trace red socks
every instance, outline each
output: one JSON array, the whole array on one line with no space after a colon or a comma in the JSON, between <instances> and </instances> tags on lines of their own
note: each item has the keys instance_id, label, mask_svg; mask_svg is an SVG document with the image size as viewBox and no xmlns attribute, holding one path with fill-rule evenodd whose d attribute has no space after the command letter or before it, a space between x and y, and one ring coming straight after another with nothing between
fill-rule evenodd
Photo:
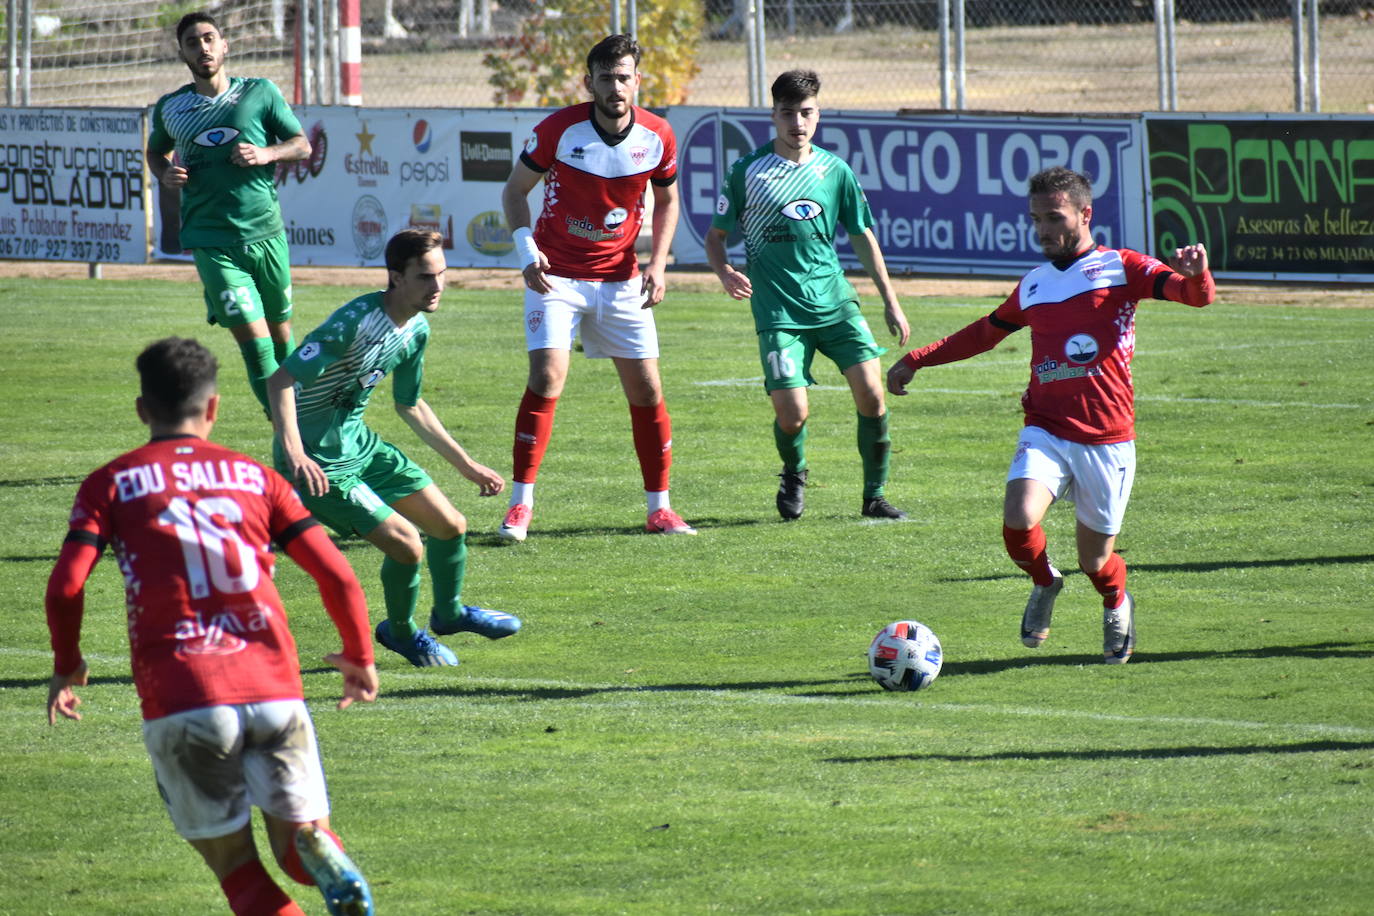
<instances>
[{"instance_id":1,"label":"red socks","mask_svg":"<svg viewBox=\"0 0 1374 916\"><path fill-rule=\"evenodd\" d=\"M659 492L669 489L669 471L672 459L671 452L672 438L671 421L664 402L660 400L658 404L651 406L629 405L635 449L638 457L646 491Z\"/></svg>"},{"instance_id":2,"label":"red socks","mask_svg":"<svg viewBox=\"0 0 1374 916\"><path fill-rule=\"evenodd\" d=\"M304 911L273 881L260 860L255 858L236 869L221 881L221 887L235 916L305 916Z\"/></svg>"},{"instance_id":3,"label":"red socks","mask_svg":"<svg viewBox=\"0 0 1374 916\"><path fill-rule=\"evenodd\" d=\"M1117 553L1113 553L1100 571L1087 575L1095 588L1104 597L1104 607L1110 609L1119 607L1124 600L1127 569L1123 559Z\"/></svg>"},{"instance_id":4,"label":"red socks","mask_svg":"<svg viewBox=\"0 0 1374 916\"><path fill-rule=\"evenodd\" d=\"M534 483L551 435L557 399L539 396L527 388L520 404L516 419L513 452L513 480L523 483Z\"/></svg>"},{"instance_id":5,"label":"red socks","mask_svg":"<svg viewBox=\"0 0 1374 916\"><path fill-rule=\"evenodd\" d=\"M1013 529L1004 524L1003 529L1004 544L1009 557L1020 567L1028 573L1036 585L1047 587L1053 584L1054 578L1046 549L1046 538L1042 527L1039 524L1028 530Z\"/></svg>"}]
</instances>

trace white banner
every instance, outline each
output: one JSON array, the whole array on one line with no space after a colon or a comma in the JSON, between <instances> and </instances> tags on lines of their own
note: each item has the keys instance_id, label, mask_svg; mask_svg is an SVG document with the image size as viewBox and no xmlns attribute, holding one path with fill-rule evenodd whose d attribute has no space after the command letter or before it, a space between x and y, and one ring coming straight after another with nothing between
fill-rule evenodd
<instances>
[{"instance_id":1,"label":"white banner","mask_svg":"<svg viewBox=\"0 0 1374 916\"><path fill-rule=\"evenodd\" d=\"M463 267L519 267L502 213L501 191L527 136L548 110L374 109L343 107L300 107L295 110L314 151L308 160L278 166L277 184L293 265L381 266L385 243L395 232L408 227L427 227L442 233L448 264ZM537 215L542 204L542 183L531 195L532 214Z\"/></svg>"},{"instance_id":2,"label":"white banner","mask_svg":"<svg viewBox=\"0 0 1374 916\"><path fill-rule=\"evenodd\" d=\"M148 247L148 222L145 207L143 151L144 141L144 112L140 109L0 108L0 250L0 258L93 262L146 262Z\"/></svg>"}]
</instances>

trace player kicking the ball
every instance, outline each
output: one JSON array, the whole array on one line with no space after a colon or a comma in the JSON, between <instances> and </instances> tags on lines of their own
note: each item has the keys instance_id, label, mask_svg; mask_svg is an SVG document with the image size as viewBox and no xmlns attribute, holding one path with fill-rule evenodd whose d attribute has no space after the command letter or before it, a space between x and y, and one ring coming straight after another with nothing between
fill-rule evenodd
<instances>
[{"instance_id":1,"label":"player kicking the ball","mask_svg":"<svg viewBox=\"0 0 1374 916\"><path fill-rule=\"evenodd\" d=\"M861 514L869 518L902 519L907 515L885 499L890 443L879 358L883 353L860 311L857 293L846 278L833 246L838 227L844 224L856 254L884 300L886 326L904 347L911 332L888 276L865 195L846 162L810 143L818 127L820 78L813 70L793 70L780 75L771 86L775 139L734 163L728 172L705 243L708 261L732 299L750 299L767 390L775 410L774 441L783 463L776 505L784 521L801 517L808 471L805 447L809 407L806 387L815 383L810 370L817 351L832 359L848 382L857 410L857 440L864 475ZM727 263L726 234L738 225L743 232L748 262L745 274Z\"/></svg>"},{"instance_id":2,"label":"player kicking the ball","mask_svg":"<svg viewBox=\"0 0 1374 916\"><path fill-rule=\"evenodd\" d=\"M47 701L49 721L81 718L74 688L87 683L87 666L79 650L85 583L107 544L112 546L125 581L133 677L142 705L144 738L163 799L177 832L199 852L219 881L233 913L243 916L303 916L303 912L271 878L257 855L251 828L251 805L260 807L275 859L298 883L318 885L330 914L371 914L370 889L329 828L329 804L314 728L304 702L297 652L273 578L273 541L312 576L343 642L343 652L325 657L345 676L339 708L376 699L378 686L363 592L346 561L283 478L244 456L207 441L218 411L215 356L195 341L168 337L149 346L136 360L142 383L136 410L151 432L151 441L92 473L78 491L62 551L48 583L45 603L55 663Z\"/></svg>"},{"instance_id":3,"label":"player kicking the ball","mask_svg":"<svg viewBox=\"0 0 1374 916\"><path fill-rule=\"evenodd\" d=\"M1131 490L1135 471L1133 388L1130 369L1135 343L1135 313L1139 300L1153 298L1202 307L1214 301L1215 289L1204 246L1197 244L1177 249L1168 264L1129 249L1109 249L1095 244L1091 233L1092 189L1087 177L1058 166L1035 174L1029 181L1029 213L1048 263L1028 273L1009 297L990 314L944 339L908 353L888 371L888 389L902 396L917 370L970 357L991 349L1013 332L1031 328L1031 379L1022 399L1026 420L1006 479L1003 540L1010 558L1029 574L1034 584L1021 622L1021 639L1027 647L1039 647L1049 635L1053 606L1063 586L1063 576L1049 561L1041 521L1054 500L1067 495L1076 505L1078 563L1104 600L1103 651L1107 664L1126 664L1135 649L1135 602L1126 588L1127 566L1114 548Z\"/></svg>"},{"instance_id":4,"label":"player kicking the ball","mask_svg":"<svg viewBox=\"0 0 1374 916\"><path fill-rule=\"evenodd\" d=\"M537 125L503 190L503 208L524 265L526 345L529 359L529 379L515 419L511 505L497 533L507 540L524 541L533 510L535 481L551 435L555 410L566 380L574 337L579 331L586 357L613 360L629 405L634 446L639 460L648 508L645 529L654 534L696 534L670 506L671 422L662 394L653 308L664 299L666 261L678 216L676 143L667 121L633 104L639 84L640 47L629 35L611 35L588 52L585 82L593 101L556 111ZM642 224L644 191L651 184L654 196L652 251L641 278L634 246ZM542 179L545 184L544 207L532 232L527 196Z\"/></svg>"},{"instance_id":5,"label":"player kicking the ball","mask_svg":"<svg viewBox=\"0 0 1374 916\"><path fill-rule=\"evenodd\" d=\"M434 590L429 630L442 636L468 630L495 640L517 632L521 622L513 615L460 603L467 559L466 520L418 465L363 424L363 415L375 386L390 372L396 411L411 429L487 497L501 492L506 482L497 472L473 461L447 431L420 394L424 355L431 331L426 315L436 312L445 286L446 263L439 234L408 228L391 237L385 250L389 287L347 302L307 337L269 381L278 468L300 488L306 507L342 535L358 534L384 552L381 574L387 617L376 628L377 641L418 667L458 665L456 655L415 622L422 559L427 563Z\"/></svg>"}]
</instances>

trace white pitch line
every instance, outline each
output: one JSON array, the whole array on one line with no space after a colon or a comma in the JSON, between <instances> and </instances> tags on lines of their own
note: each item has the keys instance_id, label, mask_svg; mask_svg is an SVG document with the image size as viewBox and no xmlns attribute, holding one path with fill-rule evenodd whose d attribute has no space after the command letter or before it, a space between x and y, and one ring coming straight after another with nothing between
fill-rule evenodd
<instances>
[{"instance_id":1,"label":"white pitch line","mask_svg":"<svg viewBox=\"0 0 1374 916\"><path fill-rule=\"evenodd\" d=\"M401 671L382 671L382 700L390 683L426 684L437 690L474 687L525 690L550 689L574 692L583 691L612 700L621 709L627 704L650 705L649 698L673 697L675 703L714 704L722 701L747 704L870 706L894 707L891 695L878 693L871 697L800 695L722 688L689 688L597 683L592 684L542 679L522 679L467 677L460 680L441 680L432 673ZM1274 723L1206 717L1124 715L1081 710L981 704L918 702L911 709L1030 718L1095 721L1148 726L1178 726L1325 735L1340 735L1357 738L1374 738L1374 728L1316 723ZM525 699L524 704L546 702L561 708L571 706L591 709L605 704L589 697L580 699L552 698L548 700ZM396 702L407 707L436 708L451 705L454 698L435 697L422 700L407 698ZM49 657L47 651L0 647L0 656ZM91 655L86 658L110 665L121 660L127 669L128 657Z\"/></svg>"}]
</instances>

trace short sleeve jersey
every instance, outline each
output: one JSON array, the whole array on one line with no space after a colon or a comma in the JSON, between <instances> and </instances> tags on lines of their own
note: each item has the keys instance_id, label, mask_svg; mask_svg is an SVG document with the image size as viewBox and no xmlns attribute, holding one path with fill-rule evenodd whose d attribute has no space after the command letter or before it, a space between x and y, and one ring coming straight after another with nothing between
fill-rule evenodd
<instances>
[{"instance_id":1,"label":"short sleeve jersey","mask_svg":"<svg viewBox=\"0 0 1374 916\"><path fill-rule=\"evenodd\" d=\"M425 315L417 314L400 327L386 314L381 291L360 296L335 311L326 321L308 335L283 364L296 380L297 424L307 453L330 476L352 473L362 468L380 443L380 437L363 423L363 415L375 386L390 373L393 377L393 398L399 405L414 406L420 398L424 353L431 331Z\"/></svg>"},{"instance_id":2,"label":"short sleeve jersey","mask_svg":"<svg viewBox=\"0 0 1374 916\"><path fill-rule=\"evenodd\" d=\"M851 234L861 233L874 223L865 195L848 165L831 152L813 147L811 156L799 164L775 153L770 142L732 164L718 200L712 226L728 232L738 224L743 235L747 259L746 269L753 289L751 304L757 331L778 328L816 328L836 323L859 313L857 292L845 277L833 244L840 224Z\"/></svg>"},{"instance_id":3,"label":"short sleeve jersey","mask_svg":"<svg viewBox=\"0 0 1374 916\"><path fill-rule=\"evenodd\" d=\"M595 121L591 102L562 109L540 122L526 143L520 159L528 168L544 174L544 205L534 227L534 240L550 262L550 274L570 279L625 280L639 273L634 246L643 222L644 192L650 181L664 187L674 183L677 175L676 139L666 120L640 107L633 108L631 124L622 135L607 134Z\"/></svg>"},{"instance_id":4,"label":"short sleeve jersey","mask_svg":"<svg viewBox=\"0 0 1374 916\"><path fill-rule=\"evenodd\" d=\"M273 82L267 79L231 77L229 87L217 97L202 96L191 83L159 99L152 112L148 149L155 155L174 151L190 176L181 191L181 242L184 248L221 247L247 244L274 237L284 230L274 179L275 165L240 167L228 161L235 144L243 143L266 147L303 133L301 125Z\"/></svg>"},{"instance_id":5,"label":"short sleeve jersey","mask_svg":"<svg viewBox=\"0 0 1374 916\"><path fill-rule=\"evenodd\" d=\"M302 698L297 651L273 578L274 557L269 543L283 545L315 522L284 478L245 456L191 435L155 439L93 472L80 487L70 516L68 538L102 547L110 543L124 578L133 676L146 720L204 706Z\"/></svg>"},{"instance_id":6,"label":"short sleeve jersey","mask_svg":"<svg viewBox=\"0 0 1374 916\"><path fill-rule=\"evenodd\" d=\"M991 322L1005 330L1031 328L1031 378L1022 399L1027 425L1039 426L1060 437L1085 444L1103 444L1132 440L1135 435L1131 364L1135 346L1135 312L1140 299L1162 298L1163 281L1174 273L1167 265L1152 257L1131 250L1096 247L1065 266L1047 263L1026 274L1012 294L990 315Z\"/></svg>"}]
</instances>

